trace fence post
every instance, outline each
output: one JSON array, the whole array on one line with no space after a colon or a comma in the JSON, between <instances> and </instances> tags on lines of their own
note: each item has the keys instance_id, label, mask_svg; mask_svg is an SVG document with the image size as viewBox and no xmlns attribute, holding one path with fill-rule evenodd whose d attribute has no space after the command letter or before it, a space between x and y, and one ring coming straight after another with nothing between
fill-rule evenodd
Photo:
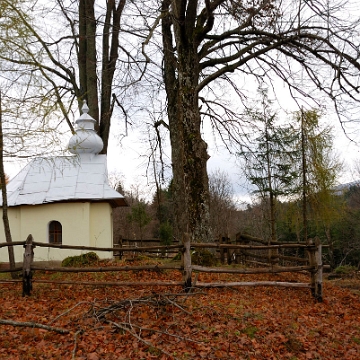
<instances>
[{"instance_id":1,"label":"fence post","mask_svg":"<svg viewBox=\"0 0 360 360\"><path fill-rule=\"evenodd\" d=\"M308 239L308 245L311 247L307 249L309 258L309 264L310 266L315 268L316 267L315 250L313 249L314 245L314 243L313 239ZM312 294L315 298L315 274L316 270L315 269L311 269L310 271L311 279L310 278L311 292Z\"/></svg>"},{"instance_id":2,"label":"fence post","mask_svg":"<svg viewBox=\"0 0 360 360\"><path fill-rule=\"evenodd\" d=\"M320 302L322 302L323 298L322 289L323 267L322 260L322 246L319 238L315 238L315 244L316 248L315 253L315 258L317 270L315 275L314 294L315 298Z\"/></svg>"},{"instance_id":3,"label":"fence post","mask_svg":"<svg viewBox=\"0 0 360 360\"><path fill-rule=\"evenodd\" d=\"M315 237L315 243L311 238L309 241L309 245L313 246L313 249L309 249L309 260L310 266L315 267L311 271L311 290L313 297L317 300L321 302L322 300L322 267L323 269L322 260L322 248L319 237Z\"/></svg>"},{"instance_id":4,"label":"fence post","mask_svg":"<svg viewBox=\"0 0 360 360\"><path fill-rule=\"evenodd\" d=\"M32 274L31 267L33 260L34 256L34 252L33 250L35 246L33 244L33 238L31 234L29 234L26 240L26 242L24 246L25 249L23 263L23 296L32 294L31 293L32 287Z\"/></svg>"},{"instance_id":5,"label":"fence post","mask_svg":"<svg viewBox=\"0 0 360 360\"><path fill-rule=\"evenodd\" d=\"M186 292L189 292L192 286L191 281L192 270L191 261L190 242L190 238L188 233L185 233L183 237L182 261L183 273L184 288Z\"/></svg>"},{"instance_id":6,"label":"fence post","mask_svg":"<svg viewBox=\"0 0 360 360\"><path fill-rule=\"evenodd\" d=\"M225 250L224 248L220 248L220 260L221 264L224 264L225 262ZM220 234L219 239L219 244L222 244L223 243L223 239L224 239Z\"/></svg>"},{"instance_id":7,"label":"fence post","mask_svg":"<svg viewBox=\"0 0 360 360\"><path fill-rule=\"evenodd\" d=\"M115 241L114 246L115 248L119 248L119 250L118 251L114 251L113 256L114 254L114 257L119 259L120 260L122 259L123 255L123 251L121 251L122 247L122 236L119 236L117 244Z\"/></svg>"},{"instance_id":8,"label":"fence post","mask_svg":"<svg viewBox=\"0 0 360 360\"><path fill-rule=\"evenodd\" d=\"M231 249L227 248L226 250L227 258L227 264L230 265L231 265L232 261L232 257L233 253L232 253ZM225 239L225 243L227 244L231 244L231 239L227 236L222 239Z\"/></svg>"}]
</instances>

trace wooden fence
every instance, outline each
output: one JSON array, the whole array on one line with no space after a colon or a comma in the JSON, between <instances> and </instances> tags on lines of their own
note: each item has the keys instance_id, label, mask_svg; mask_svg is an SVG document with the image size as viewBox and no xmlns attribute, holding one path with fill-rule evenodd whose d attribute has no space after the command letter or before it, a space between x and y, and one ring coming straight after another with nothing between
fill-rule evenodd
<instances>
[{"instance_id":1,"label":"wooden fence","mask_svg":"<svg viewBox=\"0 0 360 360\"><path fill-rule=\"evenodd\" d=\"M296 287L309 288L316 300L322 301L322 245L317 241L309 244L289 243L283 243L268 245L252 245L221 243L190 243L189 235L185 234L182 243L178 245L133 247L122 247L121 252L170 251L181 251L181 264L146 265L142 266L85 267L77 268L55 267L39 267L33 262L34 254L34 248L41 247L87 251L109 251L114 253L119 252L119 247L107 248L48 244L34 241L30 234L25 242L0 243L0 249L11 245L16 246L21 245L25 247L23 266L12 269L0 269L0 272L17 272L22 271L22 279L23 287L23 295L30 295L33 282L48 283L94 285L139 286L182 286L187 292L195 287L204 288L217 287L262 286ZM223 253L235 255L242 252L261 251L267 251L272 254L276 253L281 249L303 249L308 255L307 264L296 266L279 266L274 264L270 267L260 268L242 268L208 267L192 264L191 252L198 249L211 249L219 252L221 258ZM50 272L106 272L150 270L157 271L164 270L178 270L182 272L183 281L157 282L81 282L71 281L33 280L33 270L40 270ZM197 275L193 281L192 273L219 273L242 274L256 274L265 273L272 274L286 272L302 272L305 271L310 272L310 283L281 282L277 281L242 282L228 282L206 283L197 281ZM9 282L17 280L1 280L0 282Z\"/></svg>"},{"instance_id":2,"label":"wooden fence","mask_svg":"<svg viewBox=\"0 0 360 360\"><path fill-rule=\"evenodd\" d=\"M174 239L171 244L168 244L166 249L161 243L159 238L145 239L128 239L120 237L114 240L114 247L119 249L113 253L114 257L118 259L122 259L124 255L124 252L131 253L131 252L135 253L140 251L145 252L147 256L159 258L167 258L175 256L179 252L179 247L175 247L173 248L168 246L175 245L179 245L179 241ZM128 248L140 248L135 251L129 251ZM152 249L145 250L150 247Z\"/></svg>"}]
</instances>

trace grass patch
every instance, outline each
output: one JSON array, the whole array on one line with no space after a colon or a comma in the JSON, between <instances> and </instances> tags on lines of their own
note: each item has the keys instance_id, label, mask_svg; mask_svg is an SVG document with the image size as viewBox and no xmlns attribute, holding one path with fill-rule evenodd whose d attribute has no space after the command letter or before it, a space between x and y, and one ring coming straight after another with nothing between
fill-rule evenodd
<instances>
[{"instance_id":1,"label":"grass patch","mask_svg":"<svg viewBox=\"0 0 360 360\"><path fill-rule=\"evenodd\" d=\"M6 280L11 279L11 274L9 273L0 273L0 280Z\"/></svg>"},{"instance_id":2,"label":"grass patch","mask_svg":"<svg viewBox=\"0 0 360 360\"><path fill-rule=\"evenodd\" d=\"M255 337L256 332L258 332L258 328L254 326L249 326L242 330L242 332L247 335L251 338L251 339Z\"/></svg>"},{"instance_id":3,"label":"grass patch","mask_svg":"<svg viewBox=\"0 0 360 360\"><path fill-rule=\"evenodd\" d=\"M356 272L357 268L353 266L347 265L343 265L345 266L340 266L335 269L334 272L337 274L343 274L348 275L352 273Z\"/></svg>"}]
</instances>

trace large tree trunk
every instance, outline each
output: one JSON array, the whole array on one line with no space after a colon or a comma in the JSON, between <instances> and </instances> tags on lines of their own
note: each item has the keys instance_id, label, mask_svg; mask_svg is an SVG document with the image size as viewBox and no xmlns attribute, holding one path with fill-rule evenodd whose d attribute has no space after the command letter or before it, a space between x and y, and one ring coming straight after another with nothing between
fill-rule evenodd
<instances>
[{"instance_id":1,"label":"large tree trunk","mask_svg":"<svg viewBox=\"0 0 360 360\"><path fill-rule=\"evenodd\" d=\"M111 103L112 95L112 86L118 57L120 24L121 16L127 0L120 0L117 5L116 0L108 0L106 6L106 12L103 30L102 43L102 60L100 97L98 89L97 56L98 51L96 41L96 22L94 8L95 4L94 0L80 0L79 5L79 45L78 58L80 85L80 94L76 94L79 99L79 107L82 107L82 100L86 98L90 111L90 115L97 120L98 124L97 130L104 143L102 153L106 154L107 152L111 118L112 114L112 107Z\"/></svg>"},{"instance_id":2,"label":"large tree trunk","mask_svg":"<svg viewBox=\"0 0 360 360\"><path fill-rule=\"evenodd\" d=\"M184 27L185 21L172 21L170 15L163 18L164 65L164 78L168 101L168 113L172 156L173 178L172 188L174 200L175 228L175 235L181 238L184 232L189 233L191 241L202 242L212 241L211 237L209 209L209 192L208 177L206 168L208 159L207 146L201 135L201 120L198 102L199 61L196 46L193 41L192 33ZM181 19L184 9L180 7L173 7L176 19ZM173 24L177 55L176 59L173 50L171 26ZM171 1L165 0L163 4L164 12L169 8Z\"/></svg>"},{"instance_id":3,"label":"large tree trunk","mask_svg":"<svg viewBox=\"0 0 360 360\"><path fill-rule=\"evenodd\" d=\"M108 0L107 5L105 21L103 31L102 56L102 69L101 92L100 124L99 134L103 141L104 145L102 153L107 153L108 143L110 131L110 127L112 112L112 107L111 103L112 95L112 87L114 75L118 58L120 23L122 13L126 3L126 0L120 0L117 6L116 4L116 0Z\"/></svg>"},{"instance_id":4,"label":"large tree trunk","mask_svg":"<svg viewBox=\"0 0 360 360\"><path fill-rule=\"evenodd\" d=\"M87 100L91 115L99 124L99 112L98 89L97 64L96 31L96 22L94 10L94 6L95 0L85 0L86 32L86 67L87 79L86 87L87 91L85 95Z\"/></svg>"},{"instance_id":5,"label":"large tree trunk","mask_svg":"<svg viewBox=\"0 0 360 360\"><path fill-rule=\"evenodd\" d=\"M78 61L80 85L80 93L76 94L79 102L79 108L82 108L82 100L86 100L90 110L90 114L98 123L99 117L98 92L96 54L96 23L94 9L94 0L79 0L79 40Z\"/></svg>"}]
</instances>

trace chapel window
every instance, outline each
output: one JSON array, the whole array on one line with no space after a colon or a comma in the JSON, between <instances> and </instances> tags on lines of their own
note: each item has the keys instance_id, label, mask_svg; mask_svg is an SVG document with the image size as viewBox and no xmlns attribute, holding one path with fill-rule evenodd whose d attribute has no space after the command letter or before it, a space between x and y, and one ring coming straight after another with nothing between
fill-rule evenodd
<instances>
[{"instance_id":1,"label":"chapel window","mask_svg":"<svg viewBox=\"0 0 360 360\"><path fill-rule=\"evenodd\" d=\"M60 222L56 221L51 221L49 224L49 243L54 244L62 244L62 226Z\"/></svg>"}]
</instances>

